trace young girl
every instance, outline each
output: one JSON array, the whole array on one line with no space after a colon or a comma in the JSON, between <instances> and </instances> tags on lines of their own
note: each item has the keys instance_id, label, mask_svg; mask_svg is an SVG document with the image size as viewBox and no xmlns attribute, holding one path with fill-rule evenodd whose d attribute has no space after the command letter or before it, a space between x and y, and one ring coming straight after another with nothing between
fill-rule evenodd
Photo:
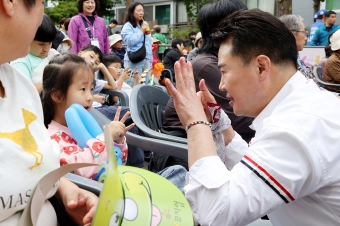
<instances>
[{"instance_id":1,"label":"young girl","mask_svg":"<svg viewBox=\"0 0 340 226\"><path fill-rule=\"evenodd\" d=\"M64 165L69 163L84 162L100 163L108 160L108 156L105 148L104 139L102 134L95 138L88 140L86 148L80 148L67 127L67 123L64 115L69 106L75 103L79 104L89 111L93 101L93 96L92 91L94 78L93 73L86 63L81 57L71 54L65 54L58 56L51 60L50 64L45 68L43 78L43 93L42 100L44 116L44 121L45 125L48 129L51 139L55 140L59 145L61 154L60 157L60 165ZM133 127L133 124L125 128L124 122L129 113L128 113L119 121L112 121L109 125L115 145L122 150L121 158L124 165L127 159L127 146L125 140L125 136L126 131ZM94 179L100 168L96 166L77 169L75 174L88 178ZM119 117L120 109L117 112L115 120Z\"/></svg>"}]
</instances>

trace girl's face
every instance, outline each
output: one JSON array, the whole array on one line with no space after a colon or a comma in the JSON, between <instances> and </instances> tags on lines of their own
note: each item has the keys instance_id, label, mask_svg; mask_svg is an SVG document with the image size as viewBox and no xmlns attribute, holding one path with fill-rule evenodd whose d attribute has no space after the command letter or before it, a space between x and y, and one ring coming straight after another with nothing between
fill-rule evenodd
<instances>
[{"instance_id":1,"label":"girl's face","mask_svg":"<svg viewBox=\"0 0 340 226\"><path fill-rule=\"evenodd\" d=\"M87 16L92 16L94 11L95 11L96 5L95 1L93 0L87 0L83 2L83 13Z\"/></svg>"},{"instance_id":2,"label":"girl's face","mask_svg":"<svg viewBox=\"0 0 340 226\"><path fill-rule=\"evenodd\" d=\"M137 5L135 8L133 15L136 21L137 22L138 22L143 19L144 13L144 9L142 5Z\"/></svg>"},{"instance_id":3,"label":"girl's face","mask_svg":"<svg viewBox=\"0 0 340 226\"><path fill-rule=\"evenodd\" d=\"M43 42L33 40L30 46L30 53L35 56L41 58L46 58L50 49L51 49L52 43L53 42Z\"/></svg>"},{"instance_id":4,"label":"girl's face","mask_svg":"<svg viewBox=\"0 0 340 226\"><path fill-rule=\"evenodd\" d=\"M108 66L108 70L113 78L117 80L120 76L121 67L121 63L117 62L113 63L112 63Z\"/></svg>"},{"instance_id":5,"label":"girl's face","mask_svg":"<svg viewBox=\"0 0 340 226\"><path fill-rule=\"evenodd\" d=\"M71 85L69 86L66 97L64 101L64 106L65 110L61 112L65 112L67 108L71 105L75 103L77 103L84 107L85 109L89 111L92 105L93 101L93 95L92 91L94 86L94 80L93 73L89 70L84 70L78 70L76 74L76 75L73 76L73 81Z\"/></svg>"}]
</instances>

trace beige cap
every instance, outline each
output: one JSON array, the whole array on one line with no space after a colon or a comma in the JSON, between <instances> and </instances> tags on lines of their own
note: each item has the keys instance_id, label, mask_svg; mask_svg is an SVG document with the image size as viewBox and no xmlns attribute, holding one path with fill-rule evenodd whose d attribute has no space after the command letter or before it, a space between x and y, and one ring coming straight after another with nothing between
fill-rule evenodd
<instances>
[{"instance_id":1,"label":"beige cap","mask_svg":"<svg viewBox=\"0 0 340 226\"><path fill-rule=\"evenodd\" d=\"M109 35L109 39L110 47L119 41L122 40L121 36L118 34L114 34L110 36Z\"/></svg>"},{"instance_id":2,"label":"beige cap","mask_svg":"<svg viewBox=\"0 0 340 226\"><path fill-rule=\"evenodd\" d=\"M340 30L336 30L338 31L334 32L330 39L330 43L331 43L330 45L332 50L335 51L339 49L340 49Z\"/></svg>"},{"instance_id":3,"label":"beige cap","mask_svg":"<svg viewBox=\"0 0 340 226\"><path fill-rule=\"evenodd\" d=\"M197 48L197 43L202 37L201 32L198 32L196 35L195 42L194 40L194 44Z\"/></svg>"}]
</instances>

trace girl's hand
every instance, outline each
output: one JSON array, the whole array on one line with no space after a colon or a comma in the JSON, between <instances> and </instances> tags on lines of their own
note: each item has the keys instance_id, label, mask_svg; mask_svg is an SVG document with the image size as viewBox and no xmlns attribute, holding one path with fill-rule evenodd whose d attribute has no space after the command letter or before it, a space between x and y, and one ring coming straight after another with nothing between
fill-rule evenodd
<instances>
[{"instance_id":1,"label":"girl's hand","mask_svg":"<svg viewBox=\"0 0 340 226\"><path fill-rule=\"evenodd\" d=\"M64 205L66 211L73 221L78 225L84 225L88 226L91 225L92 220L95 213L98 202L98 197L92 193L88 191L81 189L71 182L64 178L61 178L59 187L57 193L57 195Z\"/></svg>"},{"instance_id":2,"label":"girl's hand","mask_svg":"<svg viewBox=\"0 0 340 226\"><path fill-rule=\"evenodd\" d=\"M206 116L200 95L196 95L196 90L191 62L185 62L185 58L181 56L180 60L175 63L174 67L175 71L176 83L176 88L174 87L169 79L165 80L166 85L168 89L172 95L174 99L174 103L176 110L181 122L184 127L191 123L195 121L202 120L207 120Z\"/></svg>"},{"instance_id":3,"label":"girl's hand","mask_svg":"<svg viewBox=\"0 0 340 226\"><path fill-rule=\"evenodd\" d=\"M126 127L124 123L129 116L130 114L130 112L128 112L119 120L121 109L121 107L118 107L114 120L115 121L110 122L109 126L111 133L112 138L116 143L120 144L125 142L125 135L127 131L131 129L135 125L134 123Z\"/></svg>"},{"instance_id":4,"label":"girl's hand","mask_svg":"<svg viewBox=\"0 0 340 226\"><path fill-rule=\"evenodd\" d=\"M97 94L93 95L94 102L95 101L101 104L105 103L105 97L98 94Z\"/></svg>"}]
</instances>

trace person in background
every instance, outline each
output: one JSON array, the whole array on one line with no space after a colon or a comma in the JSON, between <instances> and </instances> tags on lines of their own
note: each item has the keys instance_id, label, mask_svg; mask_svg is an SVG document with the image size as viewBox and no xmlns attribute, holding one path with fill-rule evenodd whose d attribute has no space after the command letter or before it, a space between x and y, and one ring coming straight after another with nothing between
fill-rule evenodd
<instances>
[{"instance_id":1,"label":"person in background","mask_svg":"<svg viewBox=\"0 0 340 226\"><path fill-rule=\"evenodd\" d=\"M330 56L334 53L332 50L330 45L328 43L327 47L326 45L324 49L325 53L325 57L320 60L318 66L322 67L323 69L325 66L326 62Z\"/></svg>"},{"instance_id":2,"label":"person in background","mask_svg":"<svg viewBox=\"0 0 340 226\"><path fill-rule=\"evenodd\" d=\"M107 31L109 36L113 35L114 33L113 34L113 29L116 27L118 23L117 20L113 19L111 19L110 23L107 27Z\"/></svg>"},{"instance_id":3,"label":"person in background","mask_svg":"<svg viewBox=\"0 0 340 226\"><path fill-rule=\"evenodd\" d=\"M175 62L179 60L184 54L183 50L184 50L183 40L179 39L174 39L171 44L172 48L167 50L165 56L163 60L164 67L165 69L169 69L175 82L175 75L174 66ZM160 79L161 81L165 78L169 78L170 80L170 75L168 71L163 71Z\"/></svg>"},{"instance_id":4,"label":"person in background","mask_svg":"<svg viewBox=\"0 0 340 226\"><path fill-rule=\"evenodd\" d=\"M160 44L168 44L168 41L165 35L160 33L161 31L161 29L159 25L155 25L153 28L155 33L151 36L154 38L160 41ZM160 59L163 59L164 58L163 54L164 56L164 50L167 48L163 46L159 46L158 48L158 52Z\"/></svg>"},{"instance_id":5,"label":"person in background","mask_svg":"<svg viewBox=\"0 0 340 226\"><path fill-rule=\"evenodd\" d=\"M316 31L317 30L324 24L325 20L325 13L329 10L325 9L320 9L314 16L314 22L311 26L309 30L308 35L306 46L310 46L311 44L311 42Z\"/></svg>"},{"instance_id":6,"label":"person in background","mask_svg":"<svg viewBox=\"0 0 340 226\"><path fill-rule=\"evenodd\" d=\"M114 54L120 57L121 58L121 62L122 66L120 67L123 67L124 63L124 59L126 52L126 51L123 47L123 42L121 36L118 34L114 34L110 36L109 37L110 46L111 50L111 54Z\"/></svg>"},{"instance_id":7,"label":"person in background","mask_svg":"<svg viewBox=\"0 0 340 226\"><path fill-rule=\"evenodd\" d=\"M336 12L332 11L327 11L324 16L325 18L325 22L314 34L312 39L310 43L310 46L325 46L328 44L329 36L332 32L333 33L339 29L340 29L340 26L339 26L335 24L336 20Z\"/></svg>"},{"instance_id":8,"label":"person in background","mask_svg":"<svg viewBox=\"0 0 340 226\"><path fill-rule=\"evenodd\" d=\"M11 62L12 66L18 70L28 78L34 85L39 93L43 90L42 80L44 68L48 65L49 61L56 55L59 54L56 50L51 48L52 42L56 36L57 30L53 22L48 15L44 14L42 22L37 31L33 41L31 42L30 47L29 54L22 58L17 59Z\"/></svg>"},{"instance_id":9,"label":"person in background","mask_svg":"<svg viewBox=\"0 0 340 226\"><path fill-rule=\"evenodd\" d=\"M193 31L191 31L188 35L189 40L190 38L191 44L191 49L193 49L195 45L194 46L194 42L196 38L197 33ZM191 50L188 50L189 53Z\"/></svg>"},{"instance_id":10,"label":"person in background","mask_svg":"<svg viewBox=\"0 0 340 226\"><path fill-rule=\"evenodd\" d=\"M202 38L201 32L199 32L198 34L197 32L196 38L194 44L195 48L191 51L189 53L187 57L187 61L191 61L198 55L199 49L201 46L203 41Z\"/></svg>"},{"instance_id":11,"label":"person in background","mask_svg":"<svg viewBox=\"0 0 340 226\"><path fill-rule=\"evenodd\" d=\"M279 18L292 33L294 35L296 42L298 52L297 55L298 70L308 78L313 78L312 72L305 64L301 59L299 53L299 52L303 50L307 38L306 33L305 26L303 22L303 18L299 15L284 15Z\"/></svg>"},{"instance_id":12,"label":"person in background","mask_svg":"<svg viewBox=\"0 0 340 226\"><path fill-rule=\"evenodd\" d=\"M149 26L146 22L143 23L144 13L144 7L142 3L138 2L133 2L129 7L126 15L125 22L121 31L121 35L123 40L127 47L126 52L124 59L124 68L129 68L134 70L137 67L140 74L146 69L151 67L152 63L152 39ZM130 61L129 56L128 58L128 53L133 53L140 49L143 45L145 42L146 55L144 59L140 61L135 63ZM132 85L134 81L128 81L127 83Z\"/></svg>"},{"instance_id":13,"label":"person in background","mask_svg":"<svg viewBox=\"0 0 340 226\"><path fill-rule=\"evenodd\" d=\"M68 35L71 40L73 40L74 44L71 49L71 53L78 54L82 48L90 44L97 46L105 54L109 53L110 51L108 36L105 21L100 17L96 14L96 10L99 5L98 0L77 0L77 6L79 14L73 17L72 18L69 25Z\"/></svg>"},{"instance_id":14,"label":"person in background","mask_svg":"<svg viewBox=\"0 0 340 226\"><path fill-rule=\"evenodd\" d=\"M60 27L59 31L64 35L64 37L58 47L57 46L57 51L60 53L67 53L71 49L74 44L74 42L69 38L67 34L68 30L69 23L71 19L72 18L62 18L60 21Z\"/></svg>"},{"instance_id":15,"label":"person in background","mask_svg":"<svg viewBox=\"0 0 340 226\"><path fill-rule=\"evenodd\" d=\"M330 43L331 49L333 53L328 59L326 62L324 69L324 81L329 83L340 84L340 30L339 30L332 34L330 38ZM335 92L340 93L340 89L335 87L328 87L327 89Z\"/></svg>"}]
</instances>

